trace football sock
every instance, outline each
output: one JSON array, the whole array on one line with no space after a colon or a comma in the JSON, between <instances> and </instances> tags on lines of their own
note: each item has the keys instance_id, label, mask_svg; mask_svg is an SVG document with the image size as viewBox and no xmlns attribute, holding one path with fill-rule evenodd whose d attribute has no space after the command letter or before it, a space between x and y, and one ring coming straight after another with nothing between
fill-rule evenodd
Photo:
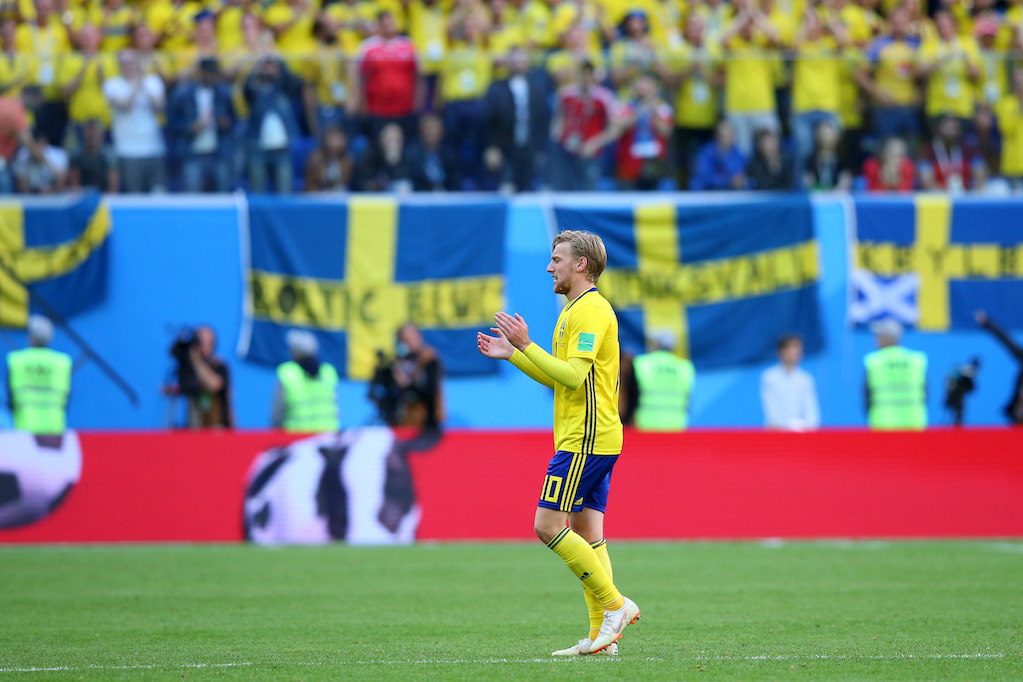
<instances>
[{"instance_id":1,"label":"football sock","mask_svg":"<svg viewBox=\"0 0 1023 682\"><path fill-rule=\"evenodd\" d=\"M590 589L603 607L608 610L616 610L624 606L624 599L618 591L593 548L584 539L566 526L548 543L548 547L558 554L565 562L569 569Z\"/></svg>"},{"instance_id":2,"label":"football sock","mask_svg":"<svg viewBox=\"0 0 1023 682\"><path fill-rule=\"evenodd\" d=\"M589 616L589 638L592 640L596 638L603 620L604 608L591 589L583 583L584 596ZM606 540L603 539L590 545L593 549L609 577L613 581L613 575L612 566L606 546Z\"/></svg>"}]
</instances>

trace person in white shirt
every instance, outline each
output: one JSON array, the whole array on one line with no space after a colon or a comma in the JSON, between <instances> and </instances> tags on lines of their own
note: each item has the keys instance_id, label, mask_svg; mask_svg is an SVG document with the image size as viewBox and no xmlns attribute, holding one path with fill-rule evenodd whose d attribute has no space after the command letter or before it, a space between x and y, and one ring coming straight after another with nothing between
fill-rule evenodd
<instances>
[{"instance_id":1,"label":"person in white shirt","mask_svg":"<svg viewBox=\"0 0 1023 682\"><path fill-rule=\"evenodd\" d=\"M780 338L777 345L779 363L765 370L761 377L761 398L766 427L770 429L797 431L815 430L820 426L820 411L813 377L799 366L803 353L803 342L798 336L786 335Z\"/></svg>"},{"instance_id":2,"label":"person in white shirt","mask_svg":"<svg viewBox=\"0 0 1023 682\"><path fill-rule=\"evenodd\" d=\"M124 191L131 193L164 191L166 187L164 162L165 144L158 117L165 107L165 92L163 81L155 74L143 74L136 52L124 49L118 55L119 74L104 81L102 90L112 110L112 136Z\"/></svg>"}]
</instances>

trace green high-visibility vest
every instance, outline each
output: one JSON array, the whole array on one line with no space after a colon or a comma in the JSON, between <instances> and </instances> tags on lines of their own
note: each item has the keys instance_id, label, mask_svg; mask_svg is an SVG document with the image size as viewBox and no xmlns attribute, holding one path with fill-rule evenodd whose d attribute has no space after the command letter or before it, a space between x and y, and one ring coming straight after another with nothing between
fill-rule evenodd
<instances>
[{"instance_id":1,"label":"green high-visibility vest","mask_svg":"<svg viewBox=\"0 0 1023 682\"><path fill-rule=\"evenodd\" d=\"M35 347L9 353L7 358L10 392L15 429L39 435L58 435L66 431L66 411L71 382L72 359L66 354L46 348Z\"/></svg>"},{"instance_id":2,"label":"green high-visibility vest","mask_svg":"<svg viewBox=\"0 0 1023 682\"><path fill-rule=\"evenodd\" d=\"M901 430L921 430L927 427L926 385L926 355L920 352L908 350L900 346L888 346L868 354L864 360L870 397L868 424L873 429Z\"/></svg>"},{"instance_id":3,"label":"green high-visibility vest","mask_svg":"<svg viewBox=\"0 0 1023 682\"><path fill-rule=\"evenodd\" d=\"M686 428L688 421L688 407L695 376L693 364L687 359L681 358L670 352L662 350L636 356L633 365L639 389L639 402L635 415L635 425L639 430L662 431L679 431Z\"/></svg>"},{"instance_id":4,"label":"green high-visibility vest","mask_svg":"<svg viewBox=\"0 0 1023 682\"><path fill-rule=\"evenodd\" d=\"M338 382L338 374L334 367L327 363L321 363L317 377L310 377L296 362L290 361L280 365L277 369L277 375L283 390L284 408L283 428L288 431L314 433L337 431L340 427L336 390Z\"/></svg>"}]
</instances>

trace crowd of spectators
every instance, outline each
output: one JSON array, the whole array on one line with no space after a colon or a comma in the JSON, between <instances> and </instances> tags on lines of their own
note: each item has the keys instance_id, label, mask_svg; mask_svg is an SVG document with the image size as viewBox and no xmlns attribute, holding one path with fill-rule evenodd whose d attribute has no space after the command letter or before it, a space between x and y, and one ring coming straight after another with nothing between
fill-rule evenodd
<instances>
[{"instance_id":1,"label":"crowd of spectators","mask_svg":"<svg viewBox=\"0 0 1023 682\"><path fill-rule=\"evenodd\" d=\"M387 191L668 189L735 190L837 189L987 191L1023 190L1023 69L1014 68L1013 53L1023 47L1023 1L993 0L860 0L332 0L68 0L0 0L0 192L45 193L90 186L109 192L210 191Z\"/></svg>"}]
</instances>

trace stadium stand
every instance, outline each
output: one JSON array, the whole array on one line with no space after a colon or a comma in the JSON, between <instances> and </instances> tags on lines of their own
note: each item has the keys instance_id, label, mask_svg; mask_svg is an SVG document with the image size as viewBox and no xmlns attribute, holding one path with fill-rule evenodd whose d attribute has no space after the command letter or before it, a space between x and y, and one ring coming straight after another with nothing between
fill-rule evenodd
<instances>
[{"instance_id":1,"label":"stadium stand","mask_svg":"<svg viewBox=\"0 0 1023 682\"><path fill-rule=\"evenodd\" d=\"M856 189L876 191L919 189L1002 194L1023 186L1023 75L1013 61L1023 44L1023 8L1017 0L941 0L929 6L916 0L186 0L4 0L0 6L0 192L46 193L93 185L107 191L337 190L526 191L544 189ZM714 129L726 119L734 139L725 183L707 180L726 171L699 166L715 159ZM163 141L151 135L154 115Z\"/></svg>"}]
</instances>

